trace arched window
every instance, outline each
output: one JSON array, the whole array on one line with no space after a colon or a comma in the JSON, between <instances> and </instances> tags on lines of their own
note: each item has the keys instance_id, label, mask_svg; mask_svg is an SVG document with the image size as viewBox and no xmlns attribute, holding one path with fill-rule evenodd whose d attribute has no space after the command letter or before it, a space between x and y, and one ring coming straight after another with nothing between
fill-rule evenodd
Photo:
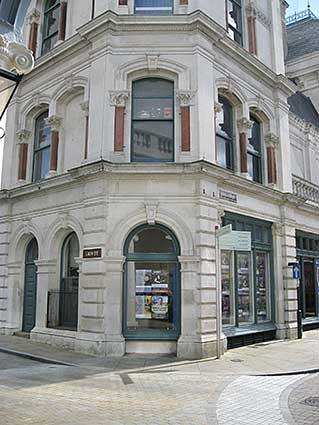
<instances>
[{"instance_id":1,"label":"arched window","mask_svg":"<svg viewBox=\"0 0 319 425\"><path fill-rule=\"evenodd\" d=\"M44 111L35 121L35 128L34 151L33 181L39 181L45 178L49 171L50 165L50 156L51 134L51 130L49 125L47 124L46 119L48 116L48 111Z\"/></svg>"},{"instance_id":2,"label":"arched window","mask_svg":"<svg viewBox=\"0 0 319 425\"><path fill-rule=\"evenodd\" d=\"M78 295L79 273L79 266L75 259L79 257L79 244L78 239L75 233L71 233L66 239L63 245L62 250L61 272L60 295L60 327L66 328L72 330L77 330L78 314Z\"/></svg>"},{"instance_id":3,"label":"arched window","mask_svg":"<svg viewBox=\"0 0 319 425\"><path fill-rule=\"evenodd\" d=\"M59 25L60 5L60 0L48 0L45 2L44 13L43 29L42 48L42 54L46 53L52 49L58 40Z\"/></svg>"},{"instance_id":4,"label":"arched window","mask_svg":"<svg viewBox=\"0 0 319 425\"><path fill-rule=\"evenodd\" d=\"M135 0L134 5L135 14L172 14L173 12L173 0Z\"/></svg>"},{"instance_id":5,"label":"arched window","mask_svg":"<svg viewBox=\"0 0 319 425\"><path fill-rule=\"evenodd\" d=\"M180 333L180 307L179 266L178 262L179 248L176 238L170 231L162 226L156 226L144 225L132 232L125 244L125 252L126 260L124 282L124 326L123 333L127 339L139 338L144 339L177 339Z\"/></svg>"},{"instance_id":6,"label":"arched window","mask_svg":"<svg viewBox=\"0 0 319 425\"><path fill-rule=\"evenodd\" d=\"M134 162L170 162L174 161L174 82L156 78L150 78L133 82L132 111L132 137L131 160Z\"/></svg>"},{"instance_id":7,"label":"arched window","mask_svg":"<svg viewBox=\"0 0 319 425\"><path fill-rule=\"evenodd\" d=\"M227 99L219 95L218 101L222 106L221 111L216 113L216 155L218 164L225 168L233 169L233 109L231 105Z\"/></svg>"},{"instance_id":8,"label":"arched window","mask_svg":"<svg viewBox=\"0 0 319 425\"><path fill-rule=\"evenodd\" d=\"M261 125L259 121L255 117L251 115L250 119L253 123L252 127L249 131L248 137L247 154L248 170L248 174L251 179L256 182L262 183L262 165L261 156L262 158L261 151Z\"/></svg>"}]
</instances>

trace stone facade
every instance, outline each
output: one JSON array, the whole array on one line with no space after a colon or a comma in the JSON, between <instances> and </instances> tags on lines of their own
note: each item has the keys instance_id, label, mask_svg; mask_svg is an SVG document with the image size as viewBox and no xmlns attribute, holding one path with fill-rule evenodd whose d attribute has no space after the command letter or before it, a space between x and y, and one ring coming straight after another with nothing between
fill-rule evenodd
<instances>
[{"instance_id":1,"label":"stone facade","mask_svg":"<svg viewBox=\"0 0 319 425\"><path fill-rule=\"evenodd\" d=\"M309 232L318 233L318 206L302 202L292 193L295 168L291 162L291 143L288 136L291 123L287 98L294 93L296 87L285 77L283 24L285 1L242 1L243 25L241 46L229 37L223 0L174 1L174 15L134 15L134 0L122 5L116 0L97 0L93 11L86 0L68 0L65 27L65 41L60 39L48 53L41 55L43 32L38 30L35 69L23 81L8 113L0 206L0 332L10 334L23 328L26 247L33 237L38 241L36 319L30 338L81 351L101 355L122 355L128 352L174 352L181 357L194 358L214 356L216 352L216 329L218 321L216 303L216 276L215 229L227 212L273 223L274 274L273 289L273 326L279 338L295 338L297 334L297 284L287 263L296 260L295 223L303 223ZM126 340L123 334L123 276L125 265L124 245L129 234L137 227L146 223L164 225L174 233L180 245L181 331L178 341ZM159 78L174 81L174 162L131 162L132 82L142 78ZM61 249L64 239L74 231L79 241L79 287L77 331L47 328L48 292L58 288L61 276ZM215 129L219 95L228 99L233 108L234 136L234 157L233 172L217 165ZM241 169L240 134L246 135L251 112L259 118L261 129L261 183L256 183ZM43 111L48 111L47 123L52 133L50 171L39 181L34 181L35 120ZM44 1L32 0L30 7L30 19L26 22L24 34L27 41L30 36L32 17L36 15L40 30L43 23ZM19 177L19 146L22 140L28 146L24 178ZM101 258L83 258L83 249L102 248ZM255 34L254 53L249 53L248 34ZM255 16L255 31L248 31L247 17ZM276 179L267 175L275 167ZM273 150L270 158L267 151L270 145ZM187 141L185 150L182 141Z\"/></svg>"}]
</instances>

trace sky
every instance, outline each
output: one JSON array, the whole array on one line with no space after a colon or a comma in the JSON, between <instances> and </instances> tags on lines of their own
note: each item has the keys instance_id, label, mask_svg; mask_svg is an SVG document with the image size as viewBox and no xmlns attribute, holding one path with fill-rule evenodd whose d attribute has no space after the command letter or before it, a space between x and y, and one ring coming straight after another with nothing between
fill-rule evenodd
<instances>
[{"instance_id":1,"label":"sky","mask_svg":"<svg viewBox=\"0 0 319 425\"><path fill-rule=\"evenodd\" d=\"M290 6L288 10L287 9L287 14L288 16L294 14L294 13L299 11L299 12L307 9L308 1L308 0L287 0ZM319 0L309 0L310 3L311 9L315 15L319 18Z\"/></svg>"}]
</instances>

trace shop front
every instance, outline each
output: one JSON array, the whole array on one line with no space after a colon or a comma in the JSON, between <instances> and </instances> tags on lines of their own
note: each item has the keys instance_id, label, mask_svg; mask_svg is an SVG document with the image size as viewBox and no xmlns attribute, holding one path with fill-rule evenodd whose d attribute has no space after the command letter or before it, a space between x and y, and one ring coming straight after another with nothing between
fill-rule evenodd
<instances>
[{"instance_id":1,"label":"shop front","mask_svg":"<svg viewBox=\"0 0 319 425\"><path fill-rule=\"evenodd\" d=\"M250 252L221 250L222 315L223 331L227 338L228 348L269 340L275 338L274 311L273 303L274 290L273 249L271 223L231 213L225 213L223 225L232 225L232 230L250 232L252 245Z\"/></svg>"},{"instance_id":2,"label":"shop front","mask_svg":"<svg viewBox=\"0 0 319 425\"><path fill-rule=\"evenodd\" d=\"M319 303L318 297L319 275L319 236L303 232L296 230L296 238L297 256L300 263L301 271L300 291L301 297L301 306L304 330L311 329L319 327Z\"/></svg>"}]
</instances>

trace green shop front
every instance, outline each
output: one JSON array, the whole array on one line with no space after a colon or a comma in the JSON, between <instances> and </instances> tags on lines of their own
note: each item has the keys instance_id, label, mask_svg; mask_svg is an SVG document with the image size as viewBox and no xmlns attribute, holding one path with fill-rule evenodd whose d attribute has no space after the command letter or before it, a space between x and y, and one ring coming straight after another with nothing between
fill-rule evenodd
<instances>
[{"instance_id":1,"label":"green shop front","mask_svg":"<svg viewBox=\"0 0 319 425\"><path fill-rule=\"evenodd\" d=\"M226 212L223 221L224 226L231 224L233 230L251 232L251 251L235 251L221 250L222 316L223 333L227 336L227 347L231 348L274 339L276 335L276 328L274 324L274 285L273 254L272 223L232 213Z\"/></svg>"},{"instance_id":2,"label":"green shop front","mask_svg":"<svg viewBox=\"0 0 319 425\"><path fill-rule=\"evenodd\" d=\"M318 298L319 276L319 235L316 235L296 230L296 239L297 257L300 264L301 272L300 289L302 317L303 329L306 330L317 328L319 328L319 302Z\"/></svg>"}]
</instances>

